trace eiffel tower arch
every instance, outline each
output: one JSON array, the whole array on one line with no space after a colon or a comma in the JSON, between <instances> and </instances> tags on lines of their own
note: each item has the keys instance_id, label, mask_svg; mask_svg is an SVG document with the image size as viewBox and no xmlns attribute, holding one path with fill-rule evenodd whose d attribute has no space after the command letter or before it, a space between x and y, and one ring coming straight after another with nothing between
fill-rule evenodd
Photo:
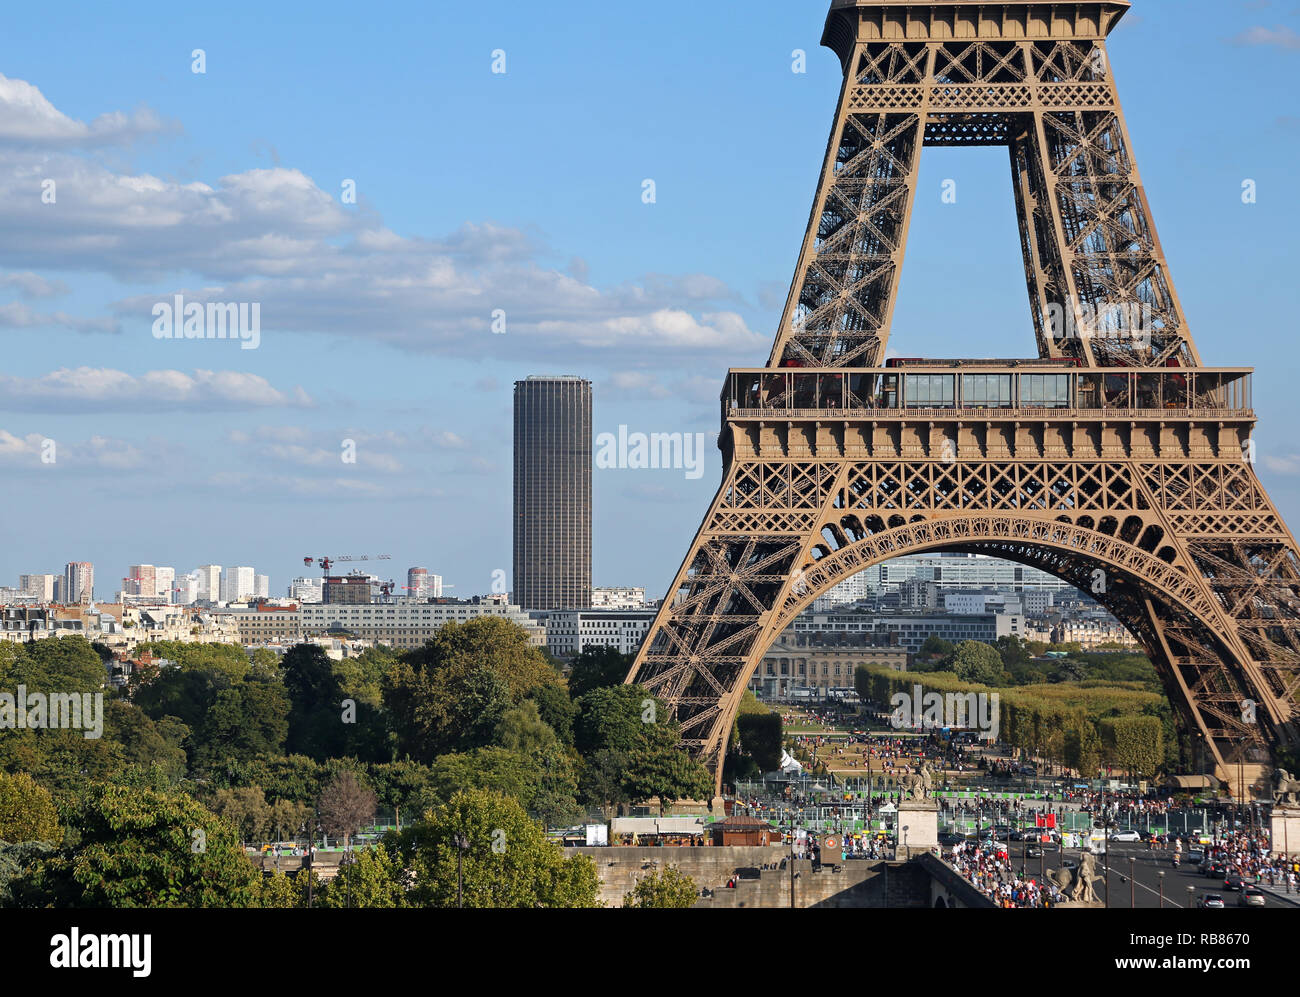
<instances>
[{"instance_id":1,"label":"eiffel tower arch","mask_svg":"<svg viewBox=\"0 0 1300 997\"><path fill-rule=\"evenodd\" d=\"M730 370L722 391L722 483L628 676L667 702L689 749L721 778L722 757L742 693L769 645L814 598L861 569L901 555L945 550L989 554L1041 568L1096 596L1138 639L1158 670L1184 731L1201 737L1220 774L1239 793L1238 772L1261 773L1276 746L1295 747L1300 729L1300 562L1295 541L1255 475L1250 368L1204 367L1187 326L1148 207L1107 54L1106 38L1130 5L1126 0L943 0L833 0L822 40L841 60L845 76L805 238L770 358L764 368ZM1038 357L1021 360L885 360L922 148L927 145L1007 147Z\"/></svg>"}]
</instances>

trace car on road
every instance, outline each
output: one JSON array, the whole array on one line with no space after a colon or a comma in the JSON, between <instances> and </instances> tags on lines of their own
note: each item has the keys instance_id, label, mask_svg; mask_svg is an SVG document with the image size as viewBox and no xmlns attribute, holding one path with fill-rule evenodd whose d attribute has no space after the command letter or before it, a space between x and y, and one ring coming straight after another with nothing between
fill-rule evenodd
<instances>
[{"instance_id":1,"label":"car on road","mask_svg":"<svg viewBox=\"0 0 1300 997\"><path fill-rule=\"evenodd\" d=\"M1223 909L1225 906L1222 896L1215 894L1206 894L1199 903L1200 908L1212 908Z\"/></svg>"},{"instance_id":2,"label":"car on road","mask_svg":"<svg viewBox=\"0 0 1300 997\"><path fill-rule=\"evenodd\" d=\"M1241 876L1234 873L1230 873L1224 877L1223 889L1230 891L1238 891L1243 890L1243 882Z\"/></svg>"},{"instance_id":3,"label":"car on road","mask_svg":"<svg viewBox=\"0 0 1300 997\"><path fill-rule=\"evenodd\" d=\"M1066 869L1072 869L1078 866L1077 860L1069 857L1063 857L1061 861L1062 867Z\"/></svg>"},{"instance_id":4,"label":"car on road","mask_svg":"<svg viewBox=\"0 0 1300 997\"><path fill-rule=\"evenodd\" d=\"M1041 844L1030 843L1026 845L1024 854L1026 858L1036 858L1044 856L1044 850Z\"/></svg>"},{"instance_id":5,"label":"car on road","mask_svg":"<svg viewBox=\"0 0 1300 997\"><path fill-rule=\"evenodd\" d=\"M1208 878L1218 878L1226 874L1226 866L1221 862L1212 862L1206 870L1206 874Z\"/></svg>"},{"instance_id":6,"label":"car on road","mask_svg":"<svg viewBox=\"0 0 1300 997\"><path fill-rule=\"evenodd\" d=\"M1186 861L1190 864L1195 864L1199 866L1202 862L1204 857L1203 853L1199 850L1191 850L1187 852Z\"/></svg>"},{"instance_id":7,"label":"car on road","mask_svg":"<svg viewBox=\"0 0 1300 997\"><path fill-rule=\"evenodd\" d=\"M1262 907L1266 905L1266 897L1262 890L1255 887L1246 887L1240 894L1238 900L1238 906L1246 907L1249 906L1257 906Z\"/></svg>"},{"instance_id":8,"label":"car on road","mask_svg":"<svg viewBox=\"0 0 1300 997\"><path fill-rule=\"evenodd\" d=\"M1141 840L1141 834L1135 830L1122 830L1112 832L1109 836L1110 840L1118 842L1137 842Z\"/></svg>"}]
</instances>

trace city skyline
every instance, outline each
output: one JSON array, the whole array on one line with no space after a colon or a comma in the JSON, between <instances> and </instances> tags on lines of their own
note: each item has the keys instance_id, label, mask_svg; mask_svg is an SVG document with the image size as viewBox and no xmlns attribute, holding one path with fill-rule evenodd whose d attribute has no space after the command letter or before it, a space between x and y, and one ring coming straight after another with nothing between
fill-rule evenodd
<instances>
[{"instance_id":1,"label":"city skyline","mask_svg":"<svg viewBox=\"0 0 1300 997\"><path fill-rule=\"evenodd\" d=\"M0 164L8 187L30 193L3 206L13 239L0 263L0 318L12 334L0 427L0 465L13 485L0 576L51 570L73 557L101 565L101 578L120 577L131 563L204 564L212 534L227 535L223 558L268 572L277 591L307 550L413 548L459 592L491 591L494 571L510 571L509 385L536 370L566 370L593 381L593 433L716 431L716 394L727 366L761 362L768 350L817 178L804 150L823 145L840 69L818 44L825 4L809 0L739 24L723 12L672 4L644 25L634 11L600 9L604 23L636 27L638 47L615 57L582 7L522 13L508 26L473 8L403 15L462 41L430 62L418 30L336 81L293 59L256 57L235 25L180 11L133 26L134 66L117 65L111 15L87 10L57 43L17 11L14 29L32 40L0 69ZM1267 316L1286 313L1289 282L1282 246L1297 225L1285 172L1299 134L1284 95L1295 13L1247 4L1142 4L1126 17L1110 41L1147 184L1205 361L1254 363L1260 476L1287 518L1300 514L1300 458L1284 427L1300 419L1300 401L1286 388L1286 365L1269 362L1287 340ZM893 340L900 355L1026 355L1033 351L1003 155L926 153ZM661 597L720 472L719 452L708 446L698 480L671 469L600 468L593 473L593 584L644 586ZM221 300L261 304L259 345L155 338L155 305L208 288ZM1181 92L1162 87L1142 50L1172 40L1179 60L1216 60L1259 100L1242 108L1229 91ZM1187 155L1184 136L1204 114L1232 120L1241 140L1223 161ZM421 129L406 128L410 107L367 99L418 64ZM313 51L337 49L344 9L323 4L301 39ZM548 107L559 120L523 122L511 148L491 124L503 104ZM577 49L626 82L621 94L575 90ZM416 292L361 288L338 262L340 244L360 275L391 270ZM949 246L982 229L1003 249L951 267ZM682 23L695 35L740 35L704 58L679 47ZM638 129L590 130L628 101L643 109ZM265 95L294 92L311 78L316 103L292 113ZM720 130L700 91L737 107L737 128ZM1219 33L1179 32L1181 16L1218 13ZM62 537L15 528L12 524L57 515ZM85 234L103 226L108 249L87 248ZM545 138L558 126L574 136L564 149ZM56 180L57 200L43 203L41 180ZM206 73L191 71L195 48L206 52ZM492 73L494 50L506 52L506 73ZM940 199L946 179L956 181L956 203ZM1214 239L1238 247L1225 265ZM1243 182L1257 185L1257 202L1243 203ZM519 172L517 148L530 148L529 169ZM532 39L565 37L559 52ZM439 163L433 184L416 164ZM942 281L944 295L910 293ZM439 290L459 281L471 298Z\"/></svg>"}]
</instances>

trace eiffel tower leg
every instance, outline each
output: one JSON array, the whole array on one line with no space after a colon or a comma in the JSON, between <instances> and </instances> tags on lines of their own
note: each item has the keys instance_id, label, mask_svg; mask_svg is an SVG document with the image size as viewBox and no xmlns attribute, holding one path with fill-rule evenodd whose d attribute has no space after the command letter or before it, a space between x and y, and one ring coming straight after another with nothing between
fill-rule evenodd
<instances>
[{"instance_id":1,"label":"eiffel tower leg","mask_svg":"<svg viewBox=\"0 0 1300 997\"><path fill-rule=\"evenodd\" d=\"M722 485L641 648L626 681L640 683L665 702L682 732L683 744L712 769L720 793L722 761L740 699L757 662L773 638L772 611L798 583L794 567L806 558L822 502L831 489L837 469L833 466L734 462L728 469Z\"/></svg>"}]
</instances>

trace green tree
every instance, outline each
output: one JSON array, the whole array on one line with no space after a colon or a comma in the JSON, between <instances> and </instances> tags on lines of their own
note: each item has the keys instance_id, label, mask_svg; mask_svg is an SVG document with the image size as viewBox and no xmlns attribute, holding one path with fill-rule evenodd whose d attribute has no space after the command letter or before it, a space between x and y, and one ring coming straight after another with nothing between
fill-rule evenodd
<instances>
[{"instance_id":1,"label":"green tree","mask_svg":"<svg viewBox=\"0 0 1300 997\"><path fill-rule=\"evenodd\" d=\"M66 846L31 874L31 885L44 894L46 904L61 907L254 907L260 895L259 874L240 847L233 827L186 794L99 783L88 788L65 822L75 847Z\"/></svg>"},{"instance_id":2,"label":"green tree","mask_svg":"<svg viewBox=\"0 0 1300 997\"><path fill-rule=\"evenodd\" d=\"M252 786L217 790L213 798L211 808L216 814L229 822L236 830L242 842L259 842L265 840L272 824L272 809L266 800L262 787Z\"/></svg>"},{"instance_id":3,"label":"green tree","mask_svg":"<svg viewBox=\"0 0 1300 997\"><path fill-rule=\"evenodd\" d=\"M593 752L584 760L579 784L582 798L590 804L600 808L606 817L613 816L617 808L632 801L623 777L630 765L627 752L602 749Z\"/></svg>"},{"instance_id":4,"label":"green tree","mask_svg":"<svg viewBox=\"0 0 1300 997\"><path fill-rule=\"evenodd\" d=\"M409 874L411 886L405 897L411 905L425 907L455 907L457 902L457 863L460 858L463 871L463 901L465 907L598 907L599 882L594 863L584 855L566 858L559 847L547 839L541 825L530 819L516 799L489 791L472 790L456 794L444 805L431 812L428 820L405 829L392 837L395 861ZM462 849L457 847L458 838L467 845Z\"/></svg>"},{"instance_id":5,"label":"green tree","mask_svg":"<svg viewBox=\"0 0 1300 997\"><path fill-rule=\"evenodd\" d=\"M951 669L961 681L977 685L996 686L1003 684L1003 665L1001 656L991 645L973 640L966 640L958 644L952 657Z\"/></svg>"},{"instance_id":6,"label":"green tree","mask_svg":"<svg viewBox=\"0 0 1300 997\"><path fill-rule=\"evenodd\" d=\"M1164 759L1162 722L1156 716L1121 716L1102 719L1099 724L1102 743L1112 763L1133 778L1144 779L1152 777L1158 770Z\"/></svg>"},{"instance_id":7,"label":"green tree","mask_svg":"<svg viewBox=\"0 0 1300 997\"><path fill-rule=\"evenodd\" d=\"M292 909L306 906L298 876L290 877L283 872L277 870L269 874L263 874L259 884L258 896L254 906L264 908Z\"/></svg>"},{"instance_id":8,"label":"green tree","mask_svg":"<svg viewBox=\"0 0 1300 997\"><path fill-rule=\"evenodd\" d=\"M10 844L0 840L0 908L42 908L48 905L48 895L40 883L41 872L45 861L55 854L55 847L47 842L39 841L28 841Z\"/></svg>"},{"instance_id":9,"label":"green tree","mask_svg":"<svg viewBox=\"0 0 1300 997\"><path fill-rule=\"evenodd\" d=\"M632 802L641 802L657 797L661 816L670 801L680 799L711 800L715 783L707 769L681 749L678 731L666 723L648 724L642 742L628 753L628 767L624 775L624 783Z\"/></svg>"},{"instance_id":10,"label":"green tree","mask_svg":"<svg viewBox=\"0 0 1300 997\"><path fill-rule=\"evenodd\" d=\"M541 718L554 730L557 737L566 748L573 748L574 738L573 727L578 708L563 684L549 682L534 688L528 692L527 699L535 703Z\"/></svg>"},{"instance_id":11,"label":"green tree","mask_svg":"<svg viewBox=\"0 0 1300 997\"><path fill-rule=\"evenodd\" d=\"M345 862L340 865L336 876L320 888L317 904L325 908L394 908L407 906L401 869L387 849L383 846L347 854Z\"/></svg>"},{"instance_id":12,"label":"green tree","mask_svg":"<svg viewBox=\"0 0 1300 997\"><path fill-rule=\"evenodd\" d=\"M939 637L935 634L930 634L919 648L918 656L925 658L947 658L955 652L955 645Z\"/></svg>"},{"instance_id":13,"label":"green tree","mask_svg":"<svg viewBox=\"0 0 1300 997\"><path fill-rule=\"evenodd\" d=\"M641 743L646 727L655 723L658 717L667 715L666 708L640 685L622 685L611 687L598 688L578 699L578 714L574 724L575 745L583 756L598 750L630 751Z\"/></svg>"},{"instance_id":14,"label":"green tree","mask_svg":"<svg viewBox=\"0 0 1300 997\"><path fill-rule=\"evenodd\" d=\"M624 895L623 904L624 908L689 908L699 899L700 891L694 880L674 866L668 866L663 869L654 871L638 880L632 891Z\"/></svg>"},{"instance_id":15,"label":"green tree","mask_svg":"<svg viewBox=\"0 0 1300 997\"><path fill-rule=\"evenodd\" d=\"M774 712L742 713L737 718L741 747L748 755L754 759L761 771L768 772L776 770L780 764L783 740L781 714Z\"/></svg>"},{"instance_id":16,"label":"green tree","mask_svg":"<svg viewBox=\"0 0 1300 997\"><path fill-rule=\"evenodd\" d=\"M597 688L621 685L629 672L634 656L621 654L613 648L601 646L584 649L573 660L568 678L568 688L570 696L576 699Z\"/></svg>"},{"instance_id":17,"label":"green tree","mask_svg":"<svg viewBox=\"0 0 1300 997\"><path fill-rule=\"evenodd\" d=\"M58 845L62 840L63 834L53 799L48 791L25 773L9 775L0 772L0 842L16 843L42 841Z\"/></svg>"},{"instance_id":18,"label":"green tree","mask_svg":"<svg viewBox=\"0 0 1300 997\"><path fill-rule=\"evenodd\" d=\"M286 748L290 753L300 753L319 760L344 754L346 732L342 717L344 695L330 659L318 644L297 644L286 652L281 663L284 687L290 699Z\"/></svg>"},{"instance_id":19,"label":"green tree","mask_svg":"<svg viewBox=\"0 0 1300 997\"><path fill-rule=\"evenodd\" d=\"M1100 766L1102 745L1096 729L1093 723L1082 718L1065 731L1064 751L1065 765L1076 770L1085 778L1094 778Z\"/></svg>"}]
</instances>

